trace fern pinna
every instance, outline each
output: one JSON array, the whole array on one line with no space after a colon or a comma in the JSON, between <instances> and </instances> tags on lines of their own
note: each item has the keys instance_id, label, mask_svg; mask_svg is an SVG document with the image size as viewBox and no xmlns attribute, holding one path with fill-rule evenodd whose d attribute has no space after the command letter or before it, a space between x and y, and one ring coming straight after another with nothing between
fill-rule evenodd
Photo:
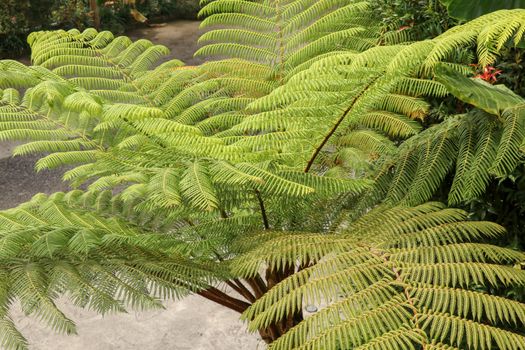
<instances>
[{"instance_id":1,"label":"fern pinna","mask_svg":"<svg viewBox=\"0 0 525 350\"><path fill-rule=\"evenodd\" d=\"M195 293L239 312L273 349L525 349L525 309L522 303L500 296L502 289L524 286L523 253L489 244L505 230L495 223L470 221L465 212L428 202L449 175L454 177L448 193L449 204L465 204L481 195L492 177L506 177L522 160L524 133L521 112L522 98L507 89L468 78L471 63L493 64L501 50L521 42L525 25L525 10L498 11L458 26L437 37L413 43L408 32L386 29L372 3L356 0L302 0L286 1L204 0L202 26L210 30L199 39L204 46L196 53L211 59L200 66L186 66L179 60L163 61L169 50L146 40L136 41L91 29L31 33L32 67L13 61L0 61L0 140L24 140L14 154L45 153L35 166L39 170L70 165L63 178L76 188L70 192L36 196L29 202L0 214L0 344L6 349L23 349L29 346L8 315L14 301L59 332L75 333L74 323L59 310L54 301L65 293L77 305L103 313L135 308L159 307L159 300ZM432 104L451 98L465 106L465 113L432 119ZM322 305L321 312L305 319L301 308L310 303Z\"/></svg>"}]
</instances>

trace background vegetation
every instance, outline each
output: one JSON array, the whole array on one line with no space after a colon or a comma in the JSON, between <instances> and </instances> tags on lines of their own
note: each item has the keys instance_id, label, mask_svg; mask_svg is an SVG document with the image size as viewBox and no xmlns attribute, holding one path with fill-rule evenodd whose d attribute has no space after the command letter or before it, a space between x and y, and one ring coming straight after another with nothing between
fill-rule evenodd
<instances>
[{"instance_id":1,"label":"background vegetation","mask_svg":"<svg viewBox=\"0 0 525 350\"><path fill-rule=\"evenodd\" d=\"M49 29L66 29L77 28L81 30L93 26L93 14L90 9L89 0L5 0L0 3L0 58L12 58L28 52L29 47L26 42L27 35L34 31ZM131 8L135 8L152 21L162 21L172 19L195 19L199 8L197 0L142 0L134 1L120 0L110 1L96 0L100 10L101 29L106 29L118 34L138 24L130 13Z\"/></svg>"},{"instance_id":2,"label":"background vegetation","mask_svg":"<svg viewBox=\"0 0 525 350\"><path fill-rule=\"evenodd\" d=\"M498 9L524 7L525 3L521 1L463 1L445 0L441 1L425 0L387 0L385 1L373 1L375 7L381 11L384 25L391 30L401 29L410 31L412 36L420 40L434 38L450 28L461 23ZM506 227L509 233L504 243L515 248L525 250L525 234L521 231L525 224L525 170L524 166L518 166L510 176L502 179L492 179L486 192L483 197L470 202L462 208L470 212L472 217L477 219L495 221ZM525 96L525 85L523 80L525 76L525 69L523 60L525 51L523 44L519 43L516 47L504 49L492 67L495 74L484 75L483 68L478 65L472 65L472 75L480 76L492 83L503 84L521 96ZM440 100L430 101L432 105L426 124L431 125L440 122L444 116L465 109L464 105L453 100ZM441 197L437 194L434 199L447 202L448 189L453 184L449 181L444 183Z\"/></svg>"}]
</instances>

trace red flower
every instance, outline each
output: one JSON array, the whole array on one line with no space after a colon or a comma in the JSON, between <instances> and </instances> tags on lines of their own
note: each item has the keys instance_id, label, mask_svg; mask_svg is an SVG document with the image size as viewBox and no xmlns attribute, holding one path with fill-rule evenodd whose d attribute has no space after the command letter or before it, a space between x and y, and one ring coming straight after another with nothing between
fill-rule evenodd
<instances>
[{"instance_id":1,"label":"red flower","mask_svg":"<svg viewBox=\"0 0 525 350\"><path fill-rule=\"evenodd\" d=\"M487 66L483 68L483 72L475 76L475 78L479 78L488 82L493 83L497 82L497 76L501 74L503 72L500 70L495 70L497 69L491 66Z\"/></svg>"}]
</instances>

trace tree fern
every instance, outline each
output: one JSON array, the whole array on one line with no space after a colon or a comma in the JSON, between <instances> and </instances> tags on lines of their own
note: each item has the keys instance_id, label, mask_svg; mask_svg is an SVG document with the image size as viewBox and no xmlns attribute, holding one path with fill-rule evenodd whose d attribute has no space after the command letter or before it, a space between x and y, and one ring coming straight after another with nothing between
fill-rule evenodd
<instances>
[{"instance_id":1,"label":"tree fern","mask_svg":"<svg viewBox=\"0 0 525 350\"><path fill-rule=\"evenodd\" d=\"M478 289L479 285L523 285L525 274L511 265L524 259L523 253L482 243L503 233L503 228L488 222L465 222L466 213L447 209L440 205L430 203L413 209L401 208L377 209L336 235L281 235L262 244L238 259L234 271L247 276L257 272L262 264L281 270L299 264L306 267L278 284L250 307L242 316L250 321L250 329L263 328L296 312L305 304L323 305L321 310L300 323L270 345L270 349L361 349L462 348L480 349L494 347L501 349L522 349L525 345L525 337L518 332L525 322L525 310L523 304L488 294ZM377 214L388 221L388 225L376 218ZM511 327L514 332L504 328Z\"/></svg>"},{"instance_id":2,"label":"tree fern","mask_svg":"<svg viewBox=\"0 0 525 350\"><path fill-rule=\"evenodd\" d=\"M84 185L86 189L37 197L22 206L0 213L0 345L13 350L28 347L8 314L14 299L59 332L74 333L74 325L53 303L59 295L68 294L75 304L103 313L135 308L159 307L162 299L196 293L242 314L274 348L451 349L522 348L523 304L496 295L499 288L525 284L523 271L511 266L524 260L522 253L486 243L504 233L500 225L466 220L466 213L434 203L425 204L451 173L455 174L448 199L452 205L469 201L483 193L491 176L504 177L520 163L522 148L522 98L504 88L465 78L471 72L470 63L492 64L501 50L522 40L524 10L499 11L476 19L429 40L412 43L410 35L389 31L380 23L381 15L365 0L299 0L287 1L203 0L202 26L211 30L202 35L199 55L211 56L210 62L190 68L176 59L161 63L168 50L143 39L136 41L91 29L33 33L29 38L33 67L10 61L0 61L0 140L27 140L14 154L44 153L37 170L75 164L63 175L74 187ZM434 119L434 102L455 98L468 106L465 113ZM326 303L319 313L303 321L301 309L305 303ZM420 206L370 209L383 201Z\"/></svg>"},{"instance_id":3,"label":"tree fern","mask_svg":"<svg viewBox=\"0 0 525 350\"><path fill-rule=\"evenodd\" d=\"M521 116L522 98L503 86L494 86L477 79L469 79L445 66L439 66L437 78L458 98L478 108L463 115L449 117L449 121L433 126L399 148L399 157L409 156L414 164L412 168L398 168L394 176L399 180L390 185L388 198L393 201L404 201L408 204L417 204L429 199L435 192L447 173L453 170L454 166L450 161L456 161L454 179L448 201L455 204L473 200L483 193L492 175L502 177L509 173L516 167L522 156L519 149L524 137ZM440 153L442 149L436 141L437 135L451 147L445 154ZM432 150L431 158L424 156L424 152ZM384 173L385 178L378 181L385 181L391 174ZM419 159L415 159L413 155L419 155ZM413 172L416 167L418 172ZM410 180L415 177L416 181Z\"/></svg>"}]
</instances>

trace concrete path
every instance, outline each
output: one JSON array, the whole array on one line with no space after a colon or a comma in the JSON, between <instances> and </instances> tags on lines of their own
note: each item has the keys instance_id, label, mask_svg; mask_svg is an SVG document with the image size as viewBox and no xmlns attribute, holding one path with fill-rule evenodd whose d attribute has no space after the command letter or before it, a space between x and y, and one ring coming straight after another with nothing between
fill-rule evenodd
<instances>
[{"instance_id":1,"label":"concrete path","mask_svg":"<svg viewBox=\"0 0 525 350\"><path fill-rule=\"evenodd\" d=\"M60 304L66 314L76 322L79 334L75 336L57 335L37 320L24 316L19 309L14 311L14 319L30 342L32 350L53 350L57 349L82 350L240 350L264 349L257 335L247 333L244 323L240 322L236 313L197 296L191 296L179 301L167 301L165 310L145 312L133 312L102 317L92 312L79 309L65 302ZM40 192L49 193L67 190L67 185L60 180L63 170L53 171L45 171L35 175L34 164L40 158L36 156L13 158L9 156L16 143L0 143L0 209L10 208L30 199L33 195ZM196 43L199 33L199 22L191 21L177 21L161 26L133 30L127 34L133 39L146 38L155 43L167 45L172 51L170 58L177 58L189 65L201 64L202 59L192 57L198 47Z\"/></svg>"},{"instance_id":2,"label":"concrete path","mask_svg":"<svg viewBox=\"0 0 525 350\"><path fill-rule=\"evenodd\" d=\"M238 318L238 314L225 308L219 307L215 304L197 296L190 296L181 301L173 301L166 303L166 309L155 311L111 315L103 317L92 312L72 307L66 303L62 303L67 315L73 318L77 325L78 335L71 336L54 334L41 323L34 319L26 317L19 310L15 314L15 321L29 341L31 350L53 350L57 349L80 350L211 350L257 350L266 348L255 335L247 334L245 326Z\"/></svg>"}]
</instances>

